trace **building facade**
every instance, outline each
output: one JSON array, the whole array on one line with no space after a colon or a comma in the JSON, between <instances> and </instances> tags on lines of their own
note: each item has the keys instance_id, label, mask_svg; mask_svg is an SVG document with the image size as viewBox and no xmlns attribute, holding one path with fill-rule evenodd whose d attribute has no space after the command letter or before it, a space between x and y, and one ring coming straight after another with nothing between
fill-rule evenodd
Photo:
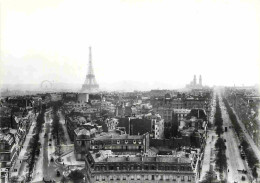
<instances>
[{"instance_id":1,"label":"building facade","mask_svg":"<svg viewBox=\"0 0 260 183\"><path fill-rule=\"evenodd\" d=\"M126 134L114 133L101 133L94 129L87 130L83 128L79 128L75 130L75 132L74 143L76 160L84 160L84 158L85 154L89 151L110 150L114 151L115 152L146 152L149 147L149 135L148 133L144 135L135 135L131 136Z\"/></svg>"},{"instance_id":2,"label":"building facade","mask_svg":"<svg viewBox=\"0 0 260 183\"><path fill-rule=\"evenodd\" d=\"M134 182L139 183L157 183L172 182L176 183L178 182L185 183L196 182L197 173L198 167L198 158L196 154L190 154L186 157L177 157L173 155L160 155L154 156L136 155L132 155L114 154L109 151L101 151L94 153L95 152L90 152L86 155L85 160L86 171L85 176L86 181L91 183L106 182L114 183L118 182L123 183L130 183Z\"/></svg>"},{"instance_id":3,"label":"building facade","mask_svg":"<svg viewBox=\"0 0 260 183\"><path fill-rule=\"evenodd\" d=\"M15 139L14 135L12 133L8 133L6 134L0 133L0 150L1 148L0 154L0 158L1 170L3 170L4 168L5 172L1 171L1 181L2 179L3 183L6 178L6 176L9 177L8 173L14 162L16 157L17 157L17 152L16 148Z\"/></svg>"}]
</instances>

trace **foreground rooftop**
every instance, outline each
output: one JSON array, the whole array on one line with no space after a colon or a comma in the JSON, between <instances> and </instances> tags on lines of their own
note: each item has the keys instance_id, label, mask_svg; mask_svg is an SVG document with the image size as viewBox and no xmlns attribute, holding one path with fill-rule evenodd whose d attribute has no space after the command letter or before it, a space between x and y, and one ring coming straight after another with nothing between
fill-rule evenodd
<instances>
[{"instance_id":1,"label":"foreground rooftop","mask_svg":"<svg viewBox=\"0 0 260 183\"><path fill-rule=\"evenodd\" d=\"M187 158L183 152L179 153L176 153L172 155L162 155L150 156L146 154L147 155L141 155L140 153L134 154L125 154L123 153L121 154L117 152L115 155L111 150L101 150L101 151L94 153L95 152L90 152L95 162L159 162L178 163L185 163L189 164L192 163L193 159L195 154L189 154L189 156Z\"/></svg>"}]
</instances>

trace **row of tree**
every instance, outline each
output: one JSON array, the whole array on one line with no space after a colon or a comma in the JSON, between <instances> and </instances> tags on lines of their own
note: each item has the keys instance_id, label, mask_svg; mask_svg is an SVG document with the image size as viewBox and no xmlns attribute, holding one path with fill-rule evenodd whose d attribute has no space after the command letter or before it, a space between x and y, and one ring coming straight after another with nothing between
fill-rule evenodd
<instances>
[{"instance_id":1,"label":"row of tree","mask_svg":"<svg viewBox=\"0 0 260 183\"><path fill-rule=\"evenodd\" d=\"M82 170L75 169L77 170L72 170L68 176L69 177L64 177L63 175L63 178L61 180L62 183L73 183L71 182L76 183L81 183L85 182L84 179L84 175L82 171Z\"/></svg>"},{"instance_id":2,"label":"row of tree","mask_svg":"<svg viewBox=\"0 0 260 183\"><path fill-rule=\"evenodd\" d=\"M216 130L216 134L217 134L219 138L221 134L223 134L224 130L223 132L223 122L222 115L219 103L219 98L220 97L216 96L216 109L214 117L214 123L216 127L215 130Z\"/></svg>"},{"instance_id":3,"label":"row of tree","mask_svg":"<svg viewBox=\"0 0 260 183\"><path fill-rule=\"evenodd\" d=\"M52 108L53 106L53 113L52 130L52 135L55 140L57 149L56 148L56 152L60 157L61 153L61 147L60 145L66 140L65 137L64 131L61 123L60 122L60 118L58 113L59 109L61 106L61 104L59 103L53 103Z\"/></svg>"},{"instance_id":4,"label":"row of tree","mask_svg":"<svg viewBox=\"0 0 260 183\"><path fill-rule=\"evenodd\" d=\"M207 171L204 178L200 183L222 183L222 181L218 181L216 177L216 173L211 169L208 171Z\"/></svg>"},{"instance_id":5,"label":"row of tree","mask_svg":"<svg viewBox=\"0 0 260 183\"><path fill-rule=\"evenodd\" d=\"M248 165L252 171L252 174L254 178L256 178L258 177L257 173L257 169L259 162L254 152L247 141L243 133L243 131L239 124L236 116L233 111L228 102L224 97L223 99L224 103L227 109L228 114L236 133L239 138L240 142L241 142L241 146L246 156L247 161Z\"/></svg>"},{"instance_id":6,"label":"row of tree","mask_svg":"<svg viewBox=\"0 0 260 183\"><path fill-rule=\"evenodd\" d=\"M222 173L226 171L227 167L226 149L226 146L224 141L222 137L221 139L221 135L222 135L224 131L223 130L223 120L220 106L219 102L219 98L220 97L216 96L216 110L214 118L215 122L216 129L216 133L218 136L218 138L216 142L215 147L217 151L216 157L215 161L217 170L219 171L220 175L222 175Z\"/></svg>"},{"instance_id":7,"label":"row of tree","mask_svg":"<svg viewBox=\"0 0 260 183\"><path fill-rule=\"evenodd\" d=\"M215 142L215 147L217 151L216 158L216 166L217 170L222 174L225 170L226 172L227 166L226 149L225 143L223 139L224 138L219 137L216 143Z\"/></svg>"},{"instance_id":8,"label":"row of tree","mask_svg":"<svg viewBox=\"0 0 260 183\"><path fill-rule=\"evenodd\" d=\"M39 134L41 133L43 124L44 124L45 108L42 108L42 109L38 116L37 116L35 129L35 133L31 139L29 145L29 155L27 161L29 168L29 172L28 179L30 179L33 172L33 170L36 160L37 162L37 157L39 156L40 152L41 143L39 142L40 140Z\"/></svg>"}]
</instances>

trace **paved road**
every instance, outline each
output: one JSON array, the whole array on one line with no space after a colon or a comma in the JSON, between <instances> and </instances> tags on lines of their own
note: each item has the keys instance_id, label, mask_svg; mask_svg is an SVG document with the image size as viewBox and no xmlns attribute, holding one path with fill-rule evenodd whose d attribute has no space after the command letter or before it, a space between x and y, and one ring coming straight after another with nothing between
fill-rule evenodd
<instances>
[{"instance_id":1,"label":"paved road","mask_svg":"<svg viewBox=\"0 0 260 183\"><path fill-rule=\"evenodd\" d=\"M59 165L54 162L50 162L50 160L48 155L49 153L47 152L51 150L48 148L53 148L48 144L50 143L49 140L51 136L51 125L52 121L50 117L48 121L46 121L46 125L45 132L49 138L44 138L44 143L43 148L44 146L43 159L43 170L44 180L55 180L56 182L60 182L62 177L63 172L65 169L66 168L61 165ZM57 175L57 171L60 171L61 175L61 176L58 177ZM51 142L54 143L54 141Z\"/></svg>"},{"instance_id":2,"label":"paved road","mask_svg":"<svg viewBox=\"0 0 260 183\"><path fill-rule=\"evenodd\" d=\"M234 109L232 108L233 111L237 118L237 120L239 124L242 129L247 140L255 153L255 154L259 161L260 163L260 151L258 147L256 145L251 137L248 133L244 125L240 119L239 118Z\"/></svg>"},{"instance_id":3,"label":"paved road","mask_svg":"<svg viewBox=\"0 0 260 183\"><path fill-rule=\"evenodd\" d=\"M44 138L42 146L43 156L43 158L39 159L42 163L43 174L44 180L55 180L56 182L60 182L62 178L63 172L68 169L68 166L64 166L55 162L50 162L50 156L56 156L52 154L54 151L53 146L49 146L49 143L54 144L54 141L50 142L49 140L51 137L51 126L52 120L50 116L45 118L45 127L43 130L43 134L47 133L47 138ZM71 142L68 135L67 129L65 127L65 123L64 118L60 113L60 118L61 118L60 122L62 123L65 134L65 138L67 139L67 145L71 144ZM58 170L61 174L61 176L57 177L57 172Z\"/></svg>"},{"instance_id":4,"label":"paved road","mask_svg":"<svg viewBox=\"0 0 260 183\"><path fill-rule=\"evenodd\" d=\"M233 183L234 181L243 183L249 182L250 178L250 177L245 174L238 172L238 170L247 170L248 168L246 162L241 158L239 149L238 147L240 143L234 131L233 130L228 128L228 132L224 132L223 136L226 140L226 145L227 147L226 152L228 167L229 171L227 174L227 178L228 182L232 182ZM223 121L223 127L227 126L228 127L232 125L223 102L220 96L219 101L221 110ZM246 177L246 181L241 181L241 179L242 175Z\"/></svg>"},{"instance_id":5,"label":"paved road","mask_svg":"<svg viewBox=\"0 0 260 183\"><path fill-rule=\"evenodd\" d=\"M72 144L72 143L68 134L68 132L66 126L64 117L60 111L59 112L60 122L62 125L64 132L66 140L66 144L68 145Z\"/></svg>"}]
</instances>

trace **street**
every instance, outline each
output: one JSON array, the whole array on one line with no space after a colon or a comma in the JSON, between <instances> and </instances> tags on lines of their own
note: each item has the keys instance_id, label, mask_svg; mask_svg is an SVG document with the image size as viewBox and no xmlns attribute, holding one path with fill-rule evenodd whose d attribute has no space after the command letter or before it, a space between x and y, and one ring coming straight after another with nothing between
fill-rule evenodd
<instances>
[{"instance_id":1,"label":"street","mask_svg":"<svg viewBox=\"0 0 260 183\"><path fill-rule=\"evenodd\" d=\"M240 143L233 129L232 128L228 128L227 132L223 132L223 138L226 139L226 144L227 150L226 148L227 163L229 172L227 174L227 181L231 183L232 182L233 183L234 181L243 183L249 182L250 178L247 174L243 174L238 171L239 170L245 170L249 171L248 167L245 161L241 158L240 151L238 147ZM221 97L219 97L219 102L221 110L223 121L223 130L226 127L232 126L232 125ZM241 178L243 176L247 179L244 181L242 181Z\"/></svg>"},{"instance_id":2,"label":"street","mask_svg":"<svg viewBox=\"0 0 260 183\"><path fill-rule=\"evenodd\" d=\"M33 182L39 182L44 180L42 179L49 181L49 180L53 180L57 182L60 182L62 177L63 172L66 170L67 166L62 164L63 163L51 162L50 160L53 156L54 160L58 157L54 154L55 150L55 141L52 137L51 130L52 118L50 114L51 113L46 112L45 117L45 122L42 133L41 133L40 137L41 145L42 143L40 156L36 164L36 173L34 173L33 178ZM67 130L65 126L65 121L63 116L59 113L60 119L60 121L63 127L65 135L66 140L66 144L71 147L71 142L69 138ZM57 177L57 171L61 172L61 176ZM46 137L43 136L46 134ZM52 139L52 141L49 140Z\"/></svg>"},{"instance_id":3,"label":"street","mask_svg":"<svg viewBox=\"0 0 260 183\"><path fill-rule=\"evenodd\" d=\"M240 143L235 133L232 128L228 128L227 132L224 132L222 136L226 141L226 145L227 149L226 148L227 166L227 174L225 175L228 183L239 182L244 183L248 182L253 179L248 175L251 172L247 165L246 161L242 159L240 155L240 151L238 147ZM203 180L207 171L209 171L210 167L214 167L215 166L214 159L215 144L217 139L217 135L216 135L214 130L209 130L208 132L208 136L205 148L203 161L202 164L202 168L200 180ZM222 115L223 123L223 130L226 127L232 126L232 125L221 97L219 96L219 103ZM213 115L212 114L209 121L212 125L213 124L216 104L213 99L212 113ZM237 170L247 170L248 174L244 174L242 172ZM242 176L244 175L245 179L244 181L241 180Z\"/></svg>"},{"instance_id":4,"label":"street","mask_svg":"<svg viewBox=\"0 0 260 183\"><path fill-rule=\"evenodd\" d=\"M255 153L255 154L259 161L260 163L260 151L258 147L256 145L251 137L248 133L242 121L240 120L235 111L233 108L234 107L231 107L233 111L237 118L237 120L239 124L242 129L245 136L248 142L252 148Z\"/></svg>"}]
</instances>

